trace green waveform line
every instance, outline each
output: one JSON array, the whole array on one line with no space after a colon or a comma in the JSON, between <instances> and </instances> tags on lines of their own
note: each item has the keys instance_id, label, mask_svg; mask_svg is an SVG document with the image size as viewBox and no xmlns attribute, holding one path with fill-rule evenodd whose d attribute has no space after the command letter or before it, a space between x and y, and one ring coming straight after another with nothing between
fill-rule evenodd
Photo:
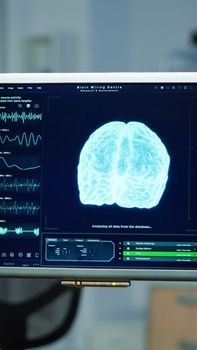
<instances>
[{"instance_id":1,"label":"green waveform line","mask_svg":"<svg viewBox=\"0 0 197 350\"><path fill-rule=\"evenodd\" d=\"M41 139L41 135L39 135L35 136L33 132L30 133L28 137L26 132L23 132L22 136L17 135L13 138L11 138L7 135L3 137L0 136L0 142L4 144L4 143L9 142L13 142L17 141L20 146L24 143L28 148L32 143L35 147Z\"/></svg>"},{"instance_id":2,"label":"green waveform line","mask_svg":"<svg viewBox=\"0 0 197 350\"><path fill-rule=\"evenodd\" d=\"M7 227L3 228L5 227L0 227L0 235L5 235L9 233L15 233L16 235L20 235L25 234L32 233L36 236L39 236L40 232L40 229L39 228L29 229L25 229L21 227L17 227L13 229L8 229Z\"/></svg>"},{"instance_id":3,"label":"green waveform line","mask_svg":"<svg viewBox=\"0 0 197 350\"><path fill-rule=\"evenodd\" d=\"M27 120L34 120L32 121L38 120L42 121L42 113L38 114L34 113L31 112L27 114L24 112L23 112L20 114L16 113L18 112L10 113L3 112L1 113L0 114L0 120L1 120L6 123L7 121L18 122L20 119L23 123Z\"/></svg>"},{"instance_id":4,"label":"green waveform line","mask_svg":"<svg viewBox=\"0 0 197 350\"><path fill-rule=\"evenodd\" d=\"M16 168L23 171L32 170L37 169L41 167L41 165L36 166L32 167L23 168L19 166L16 164L9 165L4 158L5 157L0 156L0 159L2 159L4 163L6 166L6 167L11 168Z\"/></svg>"},{"instance_id":5,"label":"green waveform line","mask_svg":"<svg viewBox=\"0 0 197 350\"><path fill-rule=\"evenodd\" d=\"M17 178L13 181L14 180L6 179L4 178L2 183L0 183L0 191L5 191L27 192L36 192L39 188L41 183L33 179L28 179L18 180Z\"/></svg>"},{"instance_id":6,"label":"green waveform line","mask_svg":"<svg viewBox=\"0 0 197 350\"><path fill-rule=\"evenodd\" d=\"M40 206L33 202L20 202L14 201L13 204L7 204L7 202L6 201L2 201L0 207L0 213L3 213L4 215L8 214L23 215L21 214L30 215L34 215L40 210Z\"/></svg>"}]
</instances>

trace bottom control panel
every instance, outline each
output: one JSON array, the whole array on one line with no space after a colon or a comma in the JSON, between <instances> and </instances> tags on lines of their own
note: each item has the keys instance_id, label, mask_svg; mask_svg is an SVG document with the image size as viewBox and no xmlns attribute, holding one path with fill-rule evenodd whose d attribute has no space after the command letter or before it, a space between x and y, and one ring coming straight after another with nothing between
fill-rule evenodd
<instances>
[{"instance_id":1,"label":"bottom control panel","mask_svg":"<svg viewBox=\"0 0 197 350\"><path fill-rule=\"evenodd\" d=\"M45 244L45 259L48 261L66 261L75 262L79 261L96 262L110 262L115 256L115 244L111 241L96 239L88 239L56 238L47 238Z\"/></svg>"},{"instance_id":2,"label":"bottom control panel","mask_svg":"<svg viewBox=\"0 0 197 350\"><path fill-rule=\"evenodd\" d=\"M111 236L105 237L99 236L88 236L88 238L78 236L64 233L59 234L51 233L42 233L41 265L45 267L67 267L71 268L75 267L100 268L128 268L126 269L167 268L176 269L182 268L193 269L197 263L197 242L193 240L193 237L188 237L186 241L178 240L156 241L154 236L149 241L143 236L121 236L120 234L115 237Z\"/></svg>"}]
</instances>

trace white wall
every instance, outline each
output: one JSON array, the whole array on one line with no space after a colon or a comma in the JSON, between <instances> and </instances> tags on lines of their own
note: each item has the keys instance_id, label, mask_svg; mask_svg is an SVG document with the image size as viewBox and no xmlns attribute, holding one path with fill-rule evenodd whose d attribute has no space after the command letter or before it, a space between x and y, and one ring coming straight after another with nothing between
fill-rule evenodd
<instances>
[{"instance_id":1,"label":"white wall","mask_svg":"<svg viewBox=\"0 0 197 350\"><path fill-rule=\"evenodd\" d=\"M132 0L100 0L98 1L94 0L90 1L89 5L90 7L90 56L90 66L92 71L125 71L132 70L132 64L131 60L132 54L131 50L132 46L132 42L134 39L132 31L132 22L131 20L133 4Z\"/></svg>"},{"instance_id":2,"label":"white wall","mask_svg":"<svg viewBox=\"0 0 197 350\"><path fill-rule=\"evenodd\" d=\"M133 70L151 71L169 69L166 61L171 53L178 48L184 49L188 47L188 40L190 32L197 28L197 19L196 15L197 11L197 0L164 0L132 0L133 5L132 18L132 35L134 40L131 41L132 47L132 66Z\"/></svg>"},{"instance_id":3,"label":"white wall","mask_svg":"<svg viewBox=\"0 0 197 350\"><path fill-rule=\"evenodd\" d=\"M5 0L0 0L0 72L3 72L5 68L5 45L6 41L5 30L4 31L5 25L5 9L6 11L5 4Z\"/></svg>"},{"instance_id":4,"label":"white wall","mask_svg":"<svg viewBox=\"0 0 197 350\"><path fill-rule=\"evenodd\" d=\"M76 39L77 51L75 55L77 71L147 71L168 70L168 59L175 49L187 47L190 32L197 28L196 14L197 10L197 0L191 0L118 0L35 0L6 0L7 12L6 24L7 32L6 69L12 72L25 70L25 57L24 44L27 38L38 35L57 36L63 33ZM62 55L72 60L73 54L68 45L68 51Z\"/></svg>"},{"instance_id":5,"label":"white wall","mask_svg":"<svg viewBox=\"0 0 197 350\"><path fill-rule=\"evenodd\" d=\"M54 0L36 0L32 1L28 0L7 0L8 15L6 20L7 36L7 59L6 70L11 72L24 71L25 53L24 48L24 44L27 38L34 36L55 36L63 33L69 35L70 34L77 38L78 42L78 53L79 57L77 70L81 70L82 71L87 69L87 46L89 34L88 31L88 0Z\"/></svg>"},{"instance_id":6,"label":"white wall","mask_svg":"<svg viewBox=\"0 0 197 350\"><path fill-rule=\"evenodd\" d=\"M91 69L96 71L109 70L153 71L169 69L168 60L170 55L178 48L187 48L189 33L197 28L197 1L195 0L129 0L93 0L90 1L91 15L91 48L90 52L91 58Z\"/></svg>"}]
</instances>

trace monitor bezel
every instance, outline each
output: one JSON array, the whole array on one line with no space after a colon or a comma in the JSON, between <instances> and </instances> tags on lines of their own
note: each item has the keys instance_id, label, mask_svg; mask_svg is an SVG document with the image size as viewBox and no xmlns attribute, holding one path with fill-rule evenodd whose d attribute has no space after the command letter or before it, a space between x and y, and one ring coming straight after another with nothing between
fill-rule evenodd
<instances>
[{"instance_id":1,"label":"monitor bezel","mask_svg":"<svg viewBox=\"0 0 197 350\"><path fill-rule=\"evenodd\" d=\"M34 278L55 278L71 280L111 281L147 280L145 281L155 280L160 281L164 280L171 281L193 281L197 280L197 270L185 269L148 269L102 268L67 268L57 267L53 268L49 267L4 267L0 267L0 277L7 277ZM62 83L66 84L75 83L155 83L197 83L197 72L114 72L93 73L87 72L89 73L0 73L0 84L29 84L33 83L37 84L42 83Z\"/></svg>"}]
</instances>

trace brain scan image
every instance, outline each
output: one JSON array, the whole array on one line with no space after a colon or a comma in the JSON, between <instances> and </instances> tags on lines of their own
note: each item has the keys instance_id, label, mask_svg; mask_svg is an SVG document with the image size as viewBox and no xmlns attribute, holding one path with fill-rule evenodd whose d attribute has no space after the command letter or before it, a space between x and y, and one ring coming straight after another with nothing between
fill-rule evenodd
<instances>
[{"instance_id":1,"label":"brain scan image","mask_svg":"<svg viewBox=\"0 0 197 350\"><path fill-rule=\"evenodd\" d=\"M78 181L79 195L81 203L85 205L116 205L126 208L143 208L150 209L158 204L165 189L168 178L168 173L170 162L170 158L165 146L157 134L144 124L140 122L133 121L126 123L117 121L104 124L91 134L83 146L80 155L78 167Z\"/></svg>"}]
</instances>

